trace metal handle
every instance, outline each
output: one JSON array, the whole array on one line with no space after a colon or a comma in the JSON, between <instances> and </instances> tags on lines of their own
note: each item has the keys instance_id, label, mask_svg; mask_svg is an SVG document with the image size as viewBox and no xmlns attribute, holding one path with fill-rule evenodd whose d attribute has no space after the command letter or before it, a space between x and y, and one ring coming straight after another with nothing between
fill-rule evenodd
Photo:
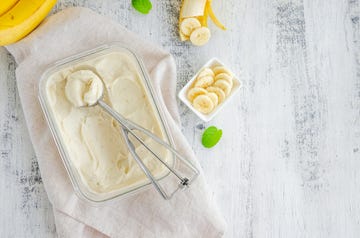
<instances>
[{"instance_id":1,"label":"metal handle","mask_svg":"<svg viewBox=\"0 0 360 238\"><path fill-rule=\"evenodd\" d=\"M172 195L168 195L163 189L143 162L136 153L135 148L133 144L129 139L128 132L137 140L153 155L170 171L180 180L179 189L189 185L190 180L186 177L182 177L179 173L169 166L166 162L161 159L159 155L146 145L144 141L135 134L132 130L135 129L140 131L150 137L158 143L164 146L174 154L184 163L198 175L198 170L193 166L182 156L175 149L158 137L151 132L137 124L129 121L121 115L114 110L102 100L98 100L98 105L100 106L116 120L121 124L121 130L124 137L127 145L131 154L145 174L153 184L157 191L161 194L164 199L170 199Z\"/></svg>"},{"instance_id":2,"label":"metal handle","mask_svg":"<svg viewBox=\"0 0 360 238\"><path fill-rule=\"evenodd\" d=\"M156 189L162 196L166 200L170 198L168 196L158 182L156 180L150 171L143 162L138 156L136 152L135 153L135 148L132 142L129 140L128 135L129 131L126 128L122 127L121 128L122 134L124 135L125 141L127 145L130 149L129 150L131 154L135 160L138 164L145 174L150 180Z\"/></svg>"}]
</instances>

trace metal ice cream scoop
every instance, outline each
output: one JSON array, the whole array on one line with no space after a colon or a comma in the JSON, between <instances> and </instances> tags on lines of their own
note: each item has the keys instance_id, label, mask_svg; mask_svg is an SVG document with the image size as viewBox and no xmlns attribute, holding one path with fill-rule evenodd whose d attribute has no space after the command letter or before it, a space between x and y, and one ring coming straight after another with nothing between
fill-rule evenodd
<instances>
[{"instance_id":1,"label":"metal ice cream scoop","mask_svg":"<svg viewBox=\"0 0 360 238\"><path fill-rule=\"evenodd\" d=\"M104 96L104 84L101 79L102 93L98 99L93 103L80 106L78 107L93 107L98 105L117 121L121 126L121 131L124 138L127 146L132 156L159 193L161 194L163 198L167 200L171 198L174 193L178 190L189 186L192 180L196 178L198 174L198 170L174 148L162 139L157 136L150 131L135 123L127 119L111 107L103 100ZM180 180L177 187L171 194L167 193L156 179L149 169L144 163L137 153L135 147L133 143L129 138L129 133L138 141L157 159L172 173ZM181 172L177 170L164 161L158 154L154 151L133 131L137 130L149 137L159 144L163 146L179 159L176 162L182 163L182 166L186 166L192 173L190 173L194 175L191 178L189 177L182 176Z\"/></svg>"}]
</instances>

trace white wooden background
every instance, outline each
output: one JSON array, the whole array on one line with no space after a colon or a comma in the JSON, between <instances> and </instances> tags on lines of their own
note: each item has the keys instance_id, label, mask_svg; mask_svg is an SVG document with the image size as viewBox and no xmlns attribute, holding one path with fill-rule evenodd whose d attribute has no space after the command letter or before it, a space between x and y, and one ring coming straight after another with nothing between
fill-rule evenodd
<instances>
[{"instance_id":1,"label":"white wooden background","mask_svg":"<svg viewBox=\"0 0 360 238\"><path fill-rule=\"evenodd\" d=\"M182 121L182 129L198 156L215 197L228 224L225 238L302 237L360 237L360 37L359 26L360 9L359 0L266 0L214 0L214 9L230 30L223 32L211 25L213 35L209 44L201 48L178 42L177 23L180 0L153 0L153 9L149 15L143 16L134 11L130 5L131 0L59 0L54 13L70 6L86 6L117 21L143 37L164 47L174 55L178 69L178 91L192 74L211 57L216 56L227 63L237 73L241 67L250 74L244 81L244 88L218 117L209 123L204 124L183 105L179 103ZM4 48L0 49L0 237L54 237L56 232L51 208L42 184L40 173L25 124L17 92L14 71L17 65ZM223 138L215 148L209 150L202 148L200 141L201 127L215 125L223 129Z\"/></svg>"}]
</instances>

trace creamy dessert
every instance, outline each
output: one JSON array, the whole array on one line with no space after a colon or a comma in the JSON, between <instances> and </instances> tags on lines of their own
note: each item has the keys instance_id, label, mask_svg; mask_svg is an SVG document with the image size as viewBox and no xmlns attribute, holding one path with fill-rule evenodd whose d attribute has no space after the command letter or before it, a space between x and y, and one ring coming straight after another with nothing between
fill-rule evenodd
<instances>
[{"instance_id":1,"label":"creamy dessert","mask_svg":"<svg viewBox=\"0 0 360 238\"><path fill-rule=\"evenodd\" d=\"M160 120L150 99L151 95L146 90L139 65L134 57L125 52L112 52L61 70L52 74L46 81L46 94L52 114L61 137L62 143L66 150L67 156L76 170L85 186L92 192L101 194L132 188L147 183L146 177L130 154L126 146L120 130L120 125L99 106L85 107L92 104L104 94L104 101L123 116L147 129L166 141L168 141ZM132 140L136 148L136 151L145 164L156 177L164 176L168 172L162 164L157 160L136 140ZM169 164L173 163L171 153L163 147L144 135L138 133L148 146L158 154Z\"/></svg>"},{"instance_id":2,"label":"creamy dessert","mask_svg":"<svg viewBox=\"0 0 360 238\"><path fill-rule=\"evenodd\" d=\"M101 80L95 73L90 70L80 70L74 72L70 74L66 77L65 94L68 100L76 107L81 107L94 105L103 94L103 84Z\"/></svg>"}]
</instances>

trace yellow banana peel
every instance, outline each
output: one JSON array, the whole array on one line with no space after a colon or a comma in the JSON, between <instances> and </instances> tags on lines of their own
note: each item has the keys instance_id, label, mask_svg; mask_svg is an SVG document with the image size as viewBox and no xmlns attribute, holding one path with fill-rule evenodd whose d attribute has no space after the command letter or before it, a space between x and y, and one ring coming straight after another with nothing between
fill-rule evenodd
<instances>
[{"instance_id":1,"label":"yellow banana peel","mask_svg":"<svg viewBox=\"0 0 360 238\"><path fill-rule=\"evenodd\" d=\"M55 4L57 0L18 0L15 5L14 5L0 16L0 45L7 45L15 42L21 39L31 32L35 28L39 25L41 21L45 18ZM1 3L2 7L4 7L3 3Z\"/></svg>"},{"instance_id":2,"label":"yellow banana peel","mask_svg":"<svg viewBox=\"0 0 360 238\"><path fill-rule=\"evenodd\" d=\"M211 5L212 0L208 0L206 4L205 11L209 15L211 19L217 27L218 27L223 30L226 30L226 27L219 21L214 13L212 8Z\"/></svg>"},{"instance_id":3,"label":"yellow banana peel","mask_svg":"<svg viewBox=\"0 0 360 238\"><path fill-rule=\"evenodd\" d=\"M20 0L1 0L0 5L0 16L7 12L10 9Z\"/></svg>"},{"instance_id":4,"label":"yellow banana peel","mask_svg":"<svg viewBox=\"0 0 360 238\"><path fill-rule=\"evenodd\" d=\"M204 14L202 17L202 22L201 20L202 25L207 27L208 25L208 21L207 20L209 16L209 12L205 9Z\"/></svg>"}]
</instances>

